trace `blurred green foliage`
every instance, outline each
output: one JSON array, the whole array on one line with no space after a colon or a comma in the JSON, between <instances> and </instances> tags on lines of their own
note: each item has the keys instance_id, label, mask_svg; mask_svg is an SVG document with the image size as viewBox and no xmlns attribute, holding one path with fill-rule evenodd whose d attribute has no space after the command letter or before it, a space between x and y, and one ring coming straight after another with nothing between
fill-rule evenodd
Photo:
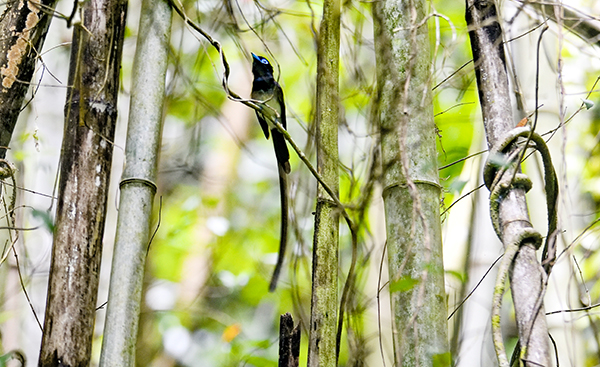
<instances>
[{"instance_id":1,"label":"blurred green foliage","mask_svg":"<svg viewBox=\"0 0 600 367\"><path fill-rule=\"evenodd\" d=\"M153 330L164 338L166 332L182 325L194 336L191 344L199 348L210 343L210 357L196 355L196 365L236 366L241 365L276 366L278 315L290 310L303 325L302 349L306 348L308 315L310 311L310 267L315 184L292 153L294 206L286 269L275 294L268 294L267 287L278 243L279 229L279 194L275 175L249 180L231 171L230 180L217 196L204 191L201 171L196 175L200 181L175 183L165 194L161 225L151 246L148 278L172 281L181 290L190 274L188 260L194 256L208 257L203 263L209 269L197 269L205 278L198 289L186 290L197 293L186 305L178 301L173 309L159 312L144 321L164 325ZM232 68L231 85L240 88L236 78L248 78L250 63L247 57L250 51L267 56L275 66L275 74L284 88L288 111L288 128L296 141L314 161L314 144L311 140L316 67L315 44L311 28L319 25L321 5L287 1L278 3L275 9L273 3L232 3L232 10L218 2L204 3L200 10L194 10L193 3L188 3L187 12L201 26L220 42ZM369 182L376 179L373 168L377 138L377 127L372 119L375 88L375 69L370 4L347 2L343 7L340 89L344 114L340 132L341 177L340 196L354 218L362 218L359 233L361 243L370 236L370 218L364 211L369 209ZM198 125L200 140L191 140L189 150L198 152L200 161L220 144L212 140L215 134L228 134L227 122L219 118L227 98L220 84L222 68L218 55L201 39L197 43L177 18L174 24L172 78L166 106L168 115L184 122L188 130L202 122L219 123L226 126ZM471 150L476 99L471 66L436 89L433 110L438 131L439 165L447 165L465 157ZM436 48L433 86L470 60L462 12L440 1L436 6L444 7L458 33L444 19L434 18L429 21L432 37L432 49ZM448 205L460 190L459 177L464 162L459 162L444 169L441 174ZM345 279L350 253L350 239L348 229L342 223L340 287ZM239 141L243 158L245 144L267 146L251 113L251 141ZM352 334L361 337L363 307L358 302L352 312ZM222 233L213 233L206 225L214 215L225 220L227 229ZM364 265L369 252L362 252L363 261L359 266L356 292L365 285ZM240 333L229 340L222 338L233 324L240 324ZM348 347L344 342L340 364L349 358ZM169 326L162 321L167 316L178 321ZM176 359L184 364L191 352ZM302 352L300 364L305 364L306 355ZM441 39L436 40L436 25ZM205 120L206 115L220 119ZM355 301L361 300L357 292Z\"/></svg>"},{"instance_id":2,"label":"blurred green foliage","mask_svg":"<svg viewBox=\"0 0 600 367\"><path fill-rule=\"evenodd\" d=\"M175 285L174 306L166 310L150 310L143 316L138 352L172 361L163 365L208 366L275 366L277 362L278 315L289 311L302 326L302 349L300 365L305 365L310 305L310 283L312 231L316 184L292 151L291 198L293 205L286 265L276 293L270 295L267 290L278 246L280 213L278 185L273 163L260 153L264 150L272 154L270 142L265 141L252 112L234 118L250 119L248 136L236 135L232 121L223 118L229 103L221 84L223 68L215 50L176 17L173 28L172 53L166 109L166 124L177 122L182 125L181 138L175 145L194 157L177 166L165 152L161 170L161 181L166 182L160 227L150 248L147 279L148 290L158 281L168 281ZM184 3L189 17L220 42L231 67L230 88L243 96L243 82L250 83L250 51L266 56L275 67L275 74L284 89L287 106L288 129L297 143L314 163L313 125L316 67L315 40L311 27L319 27L321 3L291 1L253 2L188 1ZM370 2L343 2L340 91L344 117L340 124L340 196L354 220L361 218L359 230L360 255L349 327L354 341L377 336L363 336L365 304L374 301L361 299L367 276L366 266L373 249L365 244L372 237L372 221L368 213L372 201L381 200L368 187L377 177L376 160L378 132L373 116L376 85ZM463 174L464 158L482 149L482 126L463 5L437 0L432 3L436 13L428 22L434 63L432 81L434 100L432 108L437 129L438 164L444 192L441 208L447 207L462 194L468 182L477 178ZM206 179L205 160L218 159L218 154L234 155L234 165L226 174L227 179L216 183ZM597 137L586 167L588 182L596 182L600 174L598 135L600 117L596 119L588 135ZM351 253L349 232L342 222L340 239L341 269L338 275L342 289ZM340 365L351 362L358 345L365 347L367 343L343 342ZM403 291L415 285L415 279L405 278L390 285L390 291ZM188 347L180 356L166 347L169 337ZM596 202L600 202L599 184L587 187ZM449 365L449 355L436 357L435 365ZM456 271L450 273L462 284L468 276ZM185 176L172 174L174 169L186 172ZM150 365L147 357L138 362Z\"/></svg>"}]
</instances>

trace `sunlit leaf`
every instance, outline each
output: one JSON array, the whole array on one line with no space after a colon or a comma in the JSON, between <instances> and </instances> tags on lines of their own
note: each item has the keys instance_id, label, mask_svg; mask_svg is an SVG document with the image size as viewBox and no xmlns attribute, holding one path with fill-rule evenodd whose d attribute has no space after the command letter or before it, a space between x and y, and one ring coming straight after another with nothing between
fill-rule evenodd
<instances>
[{"instance_id":1,"label":"sunlit leaf","mask_svg":"<svg viewBox=\"0 0 600 367\"><path fill-rule=\"evenodd\" d=\"M420 281L409 276L404 276L397 280L390 283L390 293L401 292L405 292L410 290L413 289L415 285L417 285Z\"/></svg>"},{"instance_id":2,"label":"sunlit leaf","mask_svg":"<svg viewBox=\"0 0 600 367\"><path fill-rule=\"evenodd\" d=\"M450 352L445 352L447 353L435 354L432 357L432 363L433 367L447 367L451 366L451 356Z\"/></svg>"}]
</instances>

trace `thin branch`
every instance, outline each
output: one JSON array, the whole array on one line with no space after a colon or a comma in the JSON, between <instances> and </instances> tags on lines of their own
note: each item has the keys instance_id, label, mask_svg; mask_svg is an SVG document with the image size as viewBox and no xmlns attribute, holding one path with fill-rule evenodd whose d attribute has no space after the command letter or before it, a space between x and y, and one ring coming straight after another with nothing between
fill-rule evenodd
<instances>
[{"instance_id":1,"label":"thin branch","mask_svg":"<svg viewBox=\"0 0 600 367\"><path fill-rule=\"evenodd\" d=\"M447 319L450 320L454 315L463 305L472 295L478 288L497 263L501 260L504 255L505 254L501 254L488 268L484 274L480 279L476 285L474 287L467 295L456 307L450 314Z\"/></svg>"},{"instance_id":2,"label":"thin branch","mask_svg":"<svg viewBox=\"0 0 600 367\"><path fill-rule=\"evenodd\" d=\"M40 331L43 331L42 325L39 319L31 301L25 286L21 272L17 253L14 247L15 246L11 246L15 258L16 264L16 266L21 286L25 296L37 323L40 329Z\"/></svg>"},{"instance_id":3,"label":"thin branch","mask_svg":"<svg viewBox=\"0 0 600 367\"><path fill-rule=\"evenodd\" d=\"M597 303L592 305L574 309L559 310L555 311L547 312L546 315L549 315L561 313L569 313L576 312L587 311L595 308L600 307L600 303Z\"/></svg>"}]
</instances>

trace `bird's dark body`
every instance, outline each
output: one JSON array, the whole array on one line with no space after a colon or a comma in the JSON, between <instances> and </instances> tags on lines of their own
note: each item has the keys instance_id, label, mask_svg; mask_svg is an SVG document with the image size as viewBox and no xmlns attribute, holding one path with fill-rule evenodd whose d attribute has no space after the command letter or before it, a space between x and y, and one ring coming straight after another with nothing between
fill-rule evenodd
<instances>
[{"instance_id":1,"label":"bird's dark body","mask_svg":"<svg viewBox=\"0 0 600 367\"><path fill-rule=\"evenodd\" d=\"M273 123L266 119L264 115L268 114L274 116L270 111L265 111L270 107L278 114L278 120L283 127L287 129L284 97L282 88L273 77L273 69L268 60L263 57L252 54L253 58L252 72L254 77L251 95L252 99L264 102L268 105L263 107L263 113L257 111L256 114L261 127L264 134L267 139L272 136L276 158L278 163L278 167L281 202L281 222L280 245L278 257L269 288L271 292L275 290L279 276L283 263L287 240L288 205L287 194L287 175L291 170L289 160L289 153L284 136Z\"/></svg>"},{"instance_id":2,"label":"bird's dark body","mask_svg":"<svg viewBox=\"0 0 600 367\"><path fill-rule=\"evenodd\" d=\"M252 70L254 77L251 97L256 100L263 101L276 111L279 116L279 121L284 128L287 128L284 97L282 88L273 77L273 69L266 59L253 54L253 66ZM269 129L273 140L276 156L278 163L282 165L286 173L290 173L289 156L289 152L283 135L258 112L256 112L257 117L266 138L269 139Z\"/></svg>"}]
</instances>

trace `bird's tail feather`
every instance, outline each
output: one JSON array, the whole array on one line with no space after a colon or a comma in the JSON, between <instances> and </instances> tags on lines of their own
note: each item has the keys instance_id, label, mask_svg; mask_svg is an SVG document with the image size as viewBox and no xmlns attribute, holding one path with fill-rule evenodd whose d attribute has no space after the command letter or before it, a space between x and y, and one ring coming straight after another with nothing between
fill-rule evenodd
<instances>
[{"instance_id":1,"label":"bird's tail feather","mask_svg":"<svg viewBox=\"0 0 600 367\"><path fill-rule=\"evenodd\" d=\"M272 135L275 152L276 157L279 164L283 169L286 174L289 174L291 170L289 162L289 153L287 145L285 139L284 135L276 129L271 129L271 135Z\"/></svg>"},{"instance_id":2,"label":"bird's tail feather","mask_svg":"<svg viewBox=\"0 0 600 367\"><path fill-rule=\"evenodd\" d=\"M273 292L276 288L278 280L284 261L287 242L288 216L287 180L287 175L282 165L278 163L279 171L280 194L281 200L281 220L280 239L280 243L277 261L271 280L268 291Z\"/></svg>"}]
</instances>

